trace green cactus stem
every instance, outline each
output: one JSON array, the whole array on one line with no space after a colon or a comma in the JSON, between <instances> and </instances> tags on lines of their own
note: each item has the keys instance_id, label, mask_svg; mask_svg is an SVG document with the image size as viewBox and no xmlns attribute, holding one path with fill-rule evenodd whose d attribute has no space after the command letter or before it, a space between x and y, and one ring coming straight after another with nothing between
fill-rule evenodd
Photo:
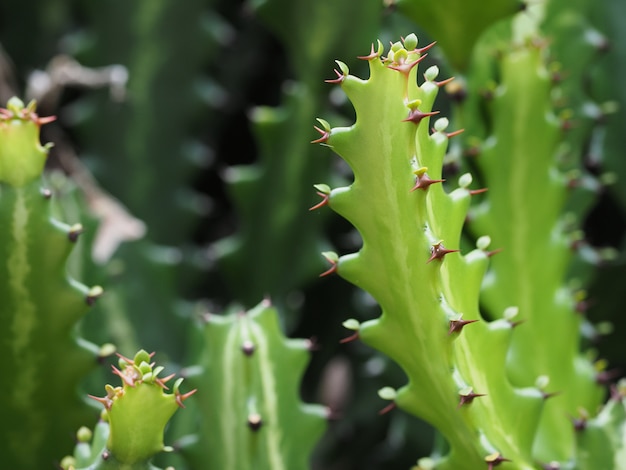
<instances>
[{"instance_id":1,"label":"green cactus stem","mask_svg":"<svg viewBox=\"0 0 626 470\"><path fill-rule=\"evenodd\" d=\"M52 219L51 192L41 188L40 178L49 146L41 146L39 142L39 126L53 119L37 117L34 102L26 106L14 97L5 109L0 110L0 261L0 322L3 326L0 332L0 366L3 372L3 385L0 389L0 453L6 468L50 468L60 450L71 448L71 431L94 418L91 408L78 395L78 385L97 364L98 348L78 336L76 325L102 293L101 287L89 288L69 278L66 273L66 261L82 229L80 224L69 226Z\"/></svg>"},{"instance_id":2,"label":"green cactus stem","mask_svg":"<svg viewBox=\"0 0 626 470\"><path fill-rule=\"evenodd\" d=\"M301 378L308 361L310 341L284 338L281 333L276 309L265 301L249 311L233 313L226 316L209 315L202 331L205 347L200 353L199 373L188 376L191 382L203 391L197 398L200 432L194 445L182 449L194 469L260 470L284 470L308 468L311 452L326 427L326 410L322 406L302 403L298 397Z\"/></svg>"},{"instance_id":3,"label":"green cactus stem","mask_svg":"<svg viewBox=\"0 0 626 470\"><path fill-rule=\"evenodd\" d=\"M163 435L165 427L178 408L184 406L182 402L195 393L196 389L183 394L180 390L182 377L175 382L172 393L167 393L166 383L173 378L175 374L162 378L158 377L164 367L155 365L152 361L152 355L141 349L132 359L120 355L119 369L112 365L113 371L121 380L123 386L106 385L106 397L91 397L104 405L102 420L96 427L95 434L83 427L77 434L78 443L73 456L64 458L62 467L66 470L135 470L156 468L149 463L152 457L162 451L171 450L163 444Z\"/></svg>"},{"instance_id":4,"label":"green cactus stem","mask_svg":"<svg viewBox=\"0 0 626 470\"><path fill-rule=\"evenodd\" d=\"M520 387L531 386L541 376L549 377L549 388L560 395L547 403L536 441L535 457L541 461L568 461L574 450L574 435L567 416L576 416L581 408L591 415L600 406L604 392L596 380L597 370L587 356L581 353L581 328L584 318L577 311L577 298L567 284L569 270L574 256L571 222L564 210L571 182L558 164L559 147L564 138L561 124L554 113L550 97L552 85L545 64L545 46L535 40L500 55L499 64L500 81L487 107L492 125L491 134L482 146L475 161L481 172L483 184L489 188L489 193L470 214L471 228L477 235L488 234L502 253L495 257L485 280L481 303L490 316L499 319L507 306L516 305L519 309L519 320L523 322L513 333L507 359L507 372L513 384Z\"/></svg>"},{"instance_id":5,"label":"green cactus stem","mask_svg":"<svg viewBox=\"0 0 626 470\"><path fill-rule=\"evenodd\" d=\"M465 255L458 253L461 231L472 195L481 190L471 189L472 177L464 174L457 190L447 195L442 185L442 165L449 139L459 132L448 132L448 119L437 119L429 130L433 102L443 81L437 81L437 67L426 70L423 85L417 86L417 67L428 47L418 48L415 34L393 44L385 58L381 42L365 59L369 62L370 78L363 80L350 75L345 64L338 62L336 83L344 90L356 110L356 122L350 127L333 128L321 119L320 141L341 156L354 171L354 182L348 187L329 190L321 185L316 186L329 207L350 221L359 231L364 241L360 252L341 256L325 253L332 266L326 273L334 272L370 293L382 307L382 317L358 325L358 338L389 356L403 368L408 378L406 386L382 394L383 398L392 400L392 404L424 419L441 431L450 446L449 454L436 459L436 469L491 469L498 465L505 469L536 469L532 452L533 438L545 401L551 395L535 385L522 389L513 387L507 380L504 368L510 336L517 324L514 318L515 309L509 309L506 318L491 322L484 321L478 310L478 296L490 253L488 238L480 238L476 249Z\"/></svg>"}]
</instances>

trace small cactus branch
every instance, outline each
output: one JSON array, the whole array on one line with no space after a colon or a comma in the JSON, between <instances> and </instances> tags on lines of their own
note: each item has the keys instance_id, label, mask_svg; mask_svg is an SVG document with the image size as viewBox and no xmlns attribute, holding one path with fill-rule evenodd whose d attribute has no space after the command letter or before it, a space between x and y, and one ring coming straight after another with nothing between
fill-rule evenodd
<instances>
[{"instance_id":1,"label":"small cactus branch","mask_svg":"<svg viewBox=\"0 0 626 470\"><path fill-rule=\"evenodd\" d=\"M91 433L84 430L78 434L78 443L73 457L63 459L65 470L93 470L154 469L149 463L153 456L167 449L162 442L165 426L179 407L184 407L183 401L195 393L195 389L185 393L181 392L180 387L183 379L179 379L173 384L171 392L166 384L175 375L159 378L164 367L155 365L152 361L152 355L141 349L132 359L120 356L119 367L112 366L113 373L120 378L121 386L106 385L106 395L102 397L89 396L105 406L102 415L103 420L96 428L96 435L91 446L86 445L91 439Z\"/></svg>"},{"instance_id":2,"label":"small cactus branch","mask_svg":"<svg viewBox=\"0 0 626 470\"><path fill-rule=\"evenodd\" d=\"M200 357L201 372L189 379L203 391L197 398L201 420L199 440L195 446L182 450L196 468L226 468L234 470L246 470L252 468L266 468L274 470L287 470L307 467L312 450L325 428L327 413L324 407L302 403L299 398L299 384L308 360L310 342L283 338L280 330L276 309L266 300L250 311L233 313L226 316L210 315L203 331L206 346Z\"/></svg>"}]
</instances>

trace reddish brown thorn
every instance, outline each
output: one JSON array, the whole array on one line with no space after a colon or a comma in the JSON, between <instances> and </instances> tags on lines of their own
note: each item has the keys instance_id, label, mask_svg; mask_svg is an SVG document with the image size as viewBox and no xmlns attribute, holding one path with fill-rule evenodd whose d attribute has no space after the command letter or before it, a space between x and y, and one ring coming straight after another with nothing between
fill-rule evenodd
<instances>
[{"instance_id":1,"label":"reddish brown thorn","mask_svg":"<svg viewBox=\"0 0 626 470\"><path fill-rule=\"evenodd\" d=\"M324 277L334 273L337 271L337 262L333 261L331 261L331 267L327 270L319 275L319 277Z\"/></svg>"},{"instance_id":2,"label":"reddish brown thorn","mask_svg":"<svg viewBox=\"0 0 626 470\"><path fill-rule=\"evenodd\" d=\"M412 189L411 187L410 193L418 189L427 190L429 186L436 183L440 183L445 182L445 179L434 180L430 179L426 173L416 176L416 182Z\"/></svg>"},{"instance_id":3,"label":"reddish brown thorn","mask_svg":"<svg viewBox=\"0 0 626 470\"><path fill-rule=\"evenodd\" d=\"M460 401L457 408L459 408L465 405L471 404L475 398L480 397L487 396L484 394L478 394L471 392L469 394L465 395L459 394L460 400Z\"/></svg>"},{"instance_id":4,"label":"reddish brown thorn","mask_svg":"<svg viewBox=\"0 0 626 470\"><path fill-rule=\"evenodd\" d=\"M464 320L461 319L457 320L450 320L450 329L449 327L448 335L450 335L455 332L456 332L460 333L465 325L473 323L478 321L480 320Z\"/></svg>"},{"instance_id":5,"label":"reddish brown thorn","mask_svg":"<svg viewBox=\"0 0 626 470\"><path fill-rule=\"evenodd\" d=\"M471 196L484 193L488 191L488 188L479 188L481 189L471 190L468 191Z\"/></svg>"},{"instance_id":6,"label":"reddish brown thorn","mask_svg":"<svg viewBox=\"0 0 626 470\"><path fill-rule=\"evenodd\" d=\"M561 394L561 392L549 392L551 393L541 391L542 397L545 401L546 400L555 396L557 396Z\"/></svg>"},{"instance_id":7,"label":"reddish brown thorn","mask_svg":"<svg viewBox=\"0 0 626 470\"><path fill-rule=\"evenodd\" d=\"M485 253L487 257L491 257L503 251L502 247L494 250L485 252Z\"/></svg>"},{"instance_id":8,"label":"reddish brown thorn","mask_svg":"<svg viewBox=\"0 0 626 470\"><path fill-rule=\"evenodd\" d=\"M56 120L58 118L55 116L50 116L46 117L37 117L34 119L35 123L39 126L47 124L52 122Z\"/></svg>"},{"instance_id":9,"label":"reddish brown thorn","mask_svg":"<svg viewBox=\"0 0 626 470\"><path fill-rule=\"evenodd\" d=\"M525 323L526 320L519 320L517 321L509 321L511 328L514 328L524 323Z\"/></svg>"},{"instance_id":10,"label":"reddish brown thorn","mask_svg":"<svg viewBox=\"0 0 626 470\"><path fill-rule=\"evenodd\" d=\"M465 131L465 129L460 129L458 130L453 132L447 133L446 134L447 137L450 138L454 137L458 135L459 135Z\"/></svg>"},{"instance_id":11,"label":"reddish brown thorn","mask_svg":"<svg viewBox=\"0 0 626 470\"><path fill-rule=\"evenodd\" d=\"M133 359L128 358L117 352L115 352L116 356L120 359L121 359L130 365L133 365L134 363Z\"/></svg>"},{"instance_id":12,"label":"reddish brown thorn","mask_svg":"<svg viewBox=\"0 0 626 470\"><path fill-rule=\"evenodd\" d=\"M435 41L422 48L415 49L412 51L408 51L411 52L416 52L420 54L422 54L430 49L434 46L436 45L436 41Z\"/></svg>"},{"instance_id":13,"label":"reddish brown thorn","mask_svg":"<svg viewBox=\"0 0 626 470\"><path fill-rule=\"evenodd\" d=\"M309 142L313 144L316 143L326 143L330 136L330 132L322 129L314 125L314 129L320 133L321 137L317 139L316 139Z\"/></svg>"},{"instance_id":14,"label":"reddish brown thorn","mask_svg":"<svg viewBox=\"0 0 626 470\"><path fill-rule=\"evenodd\" d=\"M441 81L437 81L433 82L436 86L441 87L445 86L450 83L455 79L455 77L451 77L449 78Z\"/></svg>"},{"instance_id":15,"label":"reddish brown thorn","mask_svg":"<svg viewBox=\"0 0 626 470\"><path fill-rule=\"evenodd\" d=\"M184 408L185 408L183 402L191 396L197 392L197 389L194 389L184 394L177 393L175 396L175 400L179 407Z\"/></svg>"},{"instance_id":16,"label":"reddish brown thorn","mask_svg":"<svg viewBox=\"0 0 626 470\"><path fill-rule=\"evenodd\" d=\"M358 59L365 60L372 60L380 56L378 54L374 47L374 45L372 42L371 46L371 50L369 54L370 55L362 56L357 56Z\"/></svg>"},{"instance_id":17,"label":"reddish brown thorn","mask_svg":"<svg viewBox=\"0 0 626 470\"><path fill-rule=\"evenodd\" d=\"M131 387L135 387L135 382L134 378L129 376L125 374L114 366L115 365L111 365L114 374L119 376L124 383Z\"/></svg>"},{"instance_id":18,"label":"reddish brown thorn","mask_svg":"<svg viewBox=\"0 0 626 470\"><path fill-rule=\"evenodd\" d=\"M406 75L408 75L413 68L422 61L428 56L428 54L424 54L414 61L409 63L405 62L397 65L389 65L388 68L398 71Z\"/></svg>"},{"instance_id":19,"label":"reddish brown thorn","mask_svg":"<svg viewBox=\"0 0 626 470\"><path fill-rule=\"evenodd\" d=\"M334 71L337 76L337 78L335 79L328 79L324 81L327 83L339 84L342 83L345 79L345 75L336 69L334 69Z\"/></svg>"},{"instance_id":20,"label":"reddish brown thorn","mask_svg":"<svg viewBox=\"0 0 626 470\"><path fill-rule=\"evenodd\" d=\"M310 211L316 210L328 204L329 200L330 194L324 193L320 191L319 190L316 194L322 197L322 201L309 208L309 212Z\"/></svg>"},{"instance_id":21,"label":"reddish brown thorn","mask_svg":"<svg viewBox=\"0 0 626 470\"><path fill-rule=\"evenodd\" d=\"M488 470L492 470L497 466L504 462L511 462L511 460L503 457L497 452L495 453L490 455L485 458L485 460L488 464Z\"/></svg>"},{"instance_id":22,"label":"reddish brown thorn","mask_svg":"<svg viewBox=\"0 0 626 470\"><path fill-rule=\"evenodd\" d=\"M383 415L388 413L397 407L395 402L392 402L390 403L378 412L378 415L382 416Z\"/></svg>"},{"instance_id":23,"label":"reddish brown thorn","mask_svg":"<svg viewBox=\"0 0 626 470\"><path fill-rule=\"evenodd\" d=\"M155 382L165 390L169 390L169 388L164 384L168 381L175 377L175 374L173 373L168 376L163 378L159 378L155 379Z\"/></svg>"},{"instance_id":24,"label":"reddish brown thorn","mask_svg":"<svg viewBox=\"0 0 626 470\"><path fill-rule=\"evenodd\" d=\"M417 125L421 122L424 118L433 116L439 114L439 111L434 111L425 113L420 111L419 109L414 109L410 111L408 118L402 120L402 122L412 122Z\"/></svg>"},{"instance_id":25,"label":"reddish brown thorn","mask_svg":"<svg viewBox=\"0 0 626 470\"><path fill-rule=\"evenodd\" d=\"M358 331L353 334L347 337L340 340L339 343L341 344L345 344L350 342L355 341L359 339L359 335Z\"/></svg>"},{"instance_id":26,"label":"reddish brown thorn","mask_svg":"<svg viewBox=\"0 0 626 470\"><path fill-rule=\"evenodd\" d=\"M90 398L97 401L103 405L107 410L110 410L113 402L110 398L106 397L99 397L91 395L86 395Z\"/></svg>"},{"instance_id":27,"label":"reddish brown thorn","mask_svg":"<svg viewBox=\"0 0 626 470\"><path fill-rule=\"evenodd\" d=\"M446 249L441 242L440 242L432 246L431 251L431 256L428 260L426 264L431 262L436 259L442 260L446 254L461 251L457 249L455 250L450 250Z\"/></svg>"}]
</instances>

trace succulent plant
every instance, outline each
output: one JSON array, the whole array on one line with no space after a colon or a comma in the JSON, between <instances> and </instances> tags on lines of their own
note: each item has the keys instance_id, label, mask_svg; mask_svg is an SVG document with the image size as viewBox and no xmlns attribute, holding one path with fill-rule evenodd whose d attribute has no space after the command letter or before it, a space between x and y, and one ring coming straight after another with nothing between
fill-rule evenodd
<instances>
[{"instance_id":1,"label":"succulent plant","mask_svg":"<svg viewBox=\"0 0 626 470\"><path fill-rule=\"evenodd\" d=\"M43 184L41 176L50 145L42 146L39 141L39 127L54 118L39 118L33 102L26 106L18 98L12 98L5 109L0 110L0 256L3 261L0 267L0 319L3 325L0 350L4 385L0 390L1 440L0 451L8 468L45 468L52 465L61 449L69 449L71 442L70 433L80 425L95 418L93 411L78 395L79 384L97 365L97 358L107 353L79 336L77 324L102 293L101 286L87 287L68 277L65 268L67 258L82 230L80 225L69 226L52 218L51 201L52 194Z\"/></svg>"}]
</instances>

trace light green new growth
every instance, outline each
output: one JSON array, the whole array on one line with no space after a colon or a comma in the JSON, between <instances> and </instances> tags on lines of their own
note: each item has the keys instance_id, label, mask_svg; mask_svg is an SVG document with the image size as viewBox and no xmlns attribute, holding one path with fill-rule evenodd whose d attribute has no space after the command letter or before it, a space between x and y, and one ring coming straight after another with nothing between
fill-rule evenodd
<instances>
[{"instance_id":1,"label":"light green new growth","mask_svg":"<svg viewBox=\"0 0 626 470\"><path fill-rule=\"evenodd\" d=\"M160 452L172 449L164 447L163 436L165 426L178 408L183 406L183 401L196 392L195 389L182 395L180 388L183 379L177 379L171 393L167 393L168 387L164 384L173 378L174 374L163 378L158 377L164 368L160 366L155 367L151 355L141 349L132 359L120 356L120 370L113 365L113 371L122 381L122 386L114 387L106 384L106 397L91 397L103 404L105 408L102 414L103 421L96 428L95 437L92 444L88 445L92 435L90 431L81 429L78 434L78 443L73 457L66 457L63 461L63 470L129 470L152 469L151 458Z\"/></svg>"}]
</instances>

